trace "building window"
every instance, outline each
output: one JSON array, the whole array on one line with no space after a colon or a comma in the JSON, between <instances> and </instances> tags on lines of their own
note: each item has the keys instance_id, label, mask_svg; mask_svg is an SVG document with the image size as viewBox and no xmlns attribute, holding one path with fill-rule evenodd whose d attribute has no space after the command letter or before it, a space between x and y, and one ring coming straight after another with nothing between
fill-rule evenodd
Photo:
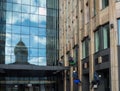
<instances>
[{"instance_id":1,"label":"building window","mask_svg":"<svg viewBox=\"0 0 120 91\"><path fill-rule=\"evenodd\" d=\"M75 63L79 62L78 61L78 47L77 45L74 49L74 55L73 55Z\"/></svg>"},{"instance_id":2,"label":"building window","mask_svg":"<svg viewBox=\"0 0 120 91\"><path fill-rule=\"evenodd\" d=\"M95 40L94 38L95 42L95 52L99 51L100 47L100 32L98 31L96 31L94 36Z\"/></svg>"},{"instance_id":3,"label":"building window","mask_svg":"<svg viewBox=\"0 0 120 91\"><path fill-rule=\"evenodd\" d=\"M96 0L93 1L94 7L94 15L96 15Z\"/></svg>"},{"instance_id":4,"label":"building window","mask_svg":"<svg viewBox=\"0 0 120 91\"><path fill-rule=\"evenodd\" d=\"M120 19L117 20L118 26L118 45L120 45Z\"/></svg>"},{"instance_id":5,"label":"building window","mask_svg":"<svg viewBox=\"0 0 120 91\"><path fill-rule=\"evenodd\" d=\"M109 4L109 0L102 0L102 9L106 8Z\"/></svg>"},{"instance_id":6,"label":"building window","mask_svg":"<svg viewBox=\"0 0 120 91\"><path fill-rule=\"evenodd\" d=\"M116 0L118 3L120 0Z\"/></svg>"},{"instance_id":7,"label":"building window","mask_svg":"<svg viewBox=\"0 0 120 91\"><path fill-rule=\"evenodd\" d=\"M109 31L109 24L106 24L104 25L100 27L99 27L97 31L96 30L94 36L95 44L95 52L97 52L103 49L109 48L110 44Z\"/></svg>"},{"instance_id":8,"label":"building window","mask_svg":"<svg viewBox=\"0 0 120 91\"><path fill-rule=\"evenodd\" d=\"M82 58L86 58L89 54L89 42L88 44L89 40L88 37L84 39L82 43Z\"/></svg>"},{"instance_id":9,"label":"building window","mask_svg":"<svg viewBox=\"0 0 120 91\"><path fill-rule=\"evenodd\" d=\"M109 27L110 26L106 25L102 28L103 34L103 49L109 48Z\"/></svg>"}]
</instances>

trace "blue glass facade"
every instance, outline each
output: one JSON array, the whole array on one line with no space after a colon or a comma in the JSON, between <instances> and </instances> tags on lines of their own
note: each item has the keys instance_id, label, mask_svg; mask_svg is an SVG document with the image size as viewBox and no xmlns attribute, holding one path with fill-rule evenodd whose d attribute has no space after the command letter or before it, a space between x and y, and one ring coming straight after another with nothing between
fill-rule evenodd
<instances>
[{"instance_id":1,"label":"blue glass facade","mask_svg":"<svg viewBox=\"0 0 120 91\"><path fill-rule=\"evenodd\" d=\"M1 53L0 55L4 57L5 58L0 59L0 63L3 64L10 64L15 63L15 56L16 56L14 52L17 44L20 40L24 43L28 50L27 49L28 53L27 60L29 64L42 65L46 65L46 14L47 10L46 9L46 0L1 0L0 3L0 11L2 15L0 17L0 27L1 41L0 45L2 48ZM23 47L20 44L19 48Z\"/></svg>"},{"instance_id":2,"label":"blue glass facade","mask_svg":"<svg viewBox=\"0 0 120 91\"><path fill-rule=\"evenodd\" d=\"M0 0L0 14L1 12L0 19L0 91L59 91L58 88L58 81L57 75L53 76L53 72L57 71L53 69L49 72L46 67L45 70L38 70L42 67L41 65L45 66L50 63L55 64L57 60L58 56L58 37L59 39L58 30L58 6L58 0ZM7 68L12 66L12 70Z\"/></svg>"}]
</instances>

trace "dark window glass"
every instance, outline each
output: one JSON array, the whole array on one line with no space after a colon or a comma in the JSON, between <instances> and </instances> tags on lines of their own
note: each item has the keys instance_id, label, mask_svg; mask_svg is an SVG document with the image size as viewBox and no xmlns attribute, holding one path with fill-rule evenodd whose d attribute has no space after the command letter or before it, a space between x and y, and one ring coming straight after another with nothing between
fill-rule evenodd
<instances>
[{"instance_id":1,"label":"dark window glass","mask_svg":"<svg viewBox=\"0 0 120 91\"><path fill-rule=\"evenodd\" d=\"M118 34L118 45L120 45L120 19L117 20L118 26L118 32L117 30Z\"/></svg>"},{"instance_id":2,"label":"dark window glass","mask_svg":"<svg viewBox=\"0 0 120 91\"><path fill-rule=\"evenodd\" d=\"M93 4L94 2L94 15L96 15L96 0L94 0Z\"/></svg>"},{"instance_id":3,"label":"dark window glass","mask_svg":"<svg viewBox=\"0 0 120 91\"><path fill-rule=\"evenodd\" d=\"M106 8L109 4L109 0L102 0L102 9Z\"/></svg>"},{"instance_id":4,"label":"dark window glass","mask_svg":"<svg viewBox=\"0 0 120 91\"><path fill-rule=\"evenodd\" d=\"M102 28L103 34L103 49L109 48L109 27L110 26L106 25Z\"/></svg>"},{"instance_id":5,"label":"dark window glass","mask_svg":"<svg viewBox=\"0 0 120 91\"><path fill-rule=\"evenodd\" d=\"M109 36L110 38L109 29L109 24L107 24L103 25L101 28L100 26L96 32L95 31L94 38L95 48L95 52L97 52L101 50L101 49L105 49L110 47L110 40Z\"/></svg>"},{"instance_id":6,"label":"dark window glass","mask_svg":"<svg viewBox=\"0 0 120 91\"><path fill-rule=\"evenodd\" d=\"M89 55L89 42L88 44L89 41L87 37L82 43L82 55L83 53L82 57L85 58Z\"/></svg>"}]
</instances>

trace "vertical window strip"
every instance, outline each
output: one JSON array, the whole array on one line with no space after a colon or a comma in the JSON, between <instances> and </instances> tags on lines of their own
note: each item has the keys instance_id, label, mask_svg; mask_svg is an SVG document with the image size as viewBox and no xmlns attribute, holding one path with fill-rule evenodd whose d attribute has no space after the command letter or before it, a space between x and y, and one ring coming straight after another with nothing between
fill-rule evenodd
<instances>
[{"instance_id":1,"label":"vertical window strip","mask_svg":"<svg viewBox=\"0 0 120 91\"><path fill-rule=\"evenodd\" d=\"M104 41L103 39L104 47L103 45L104 49L108 48L108 40L107 29L105 28L103 28L103 35Z\"/></svg>"},{"instance_id":2,"label":"vertical window strip","mask_svg":"<svg viewBox=\"0 0 120 91\"><path fill-rule=\"evenodd\" d=\"M96 0L94 0L94 15L96 15Z\"/></svg>"},{"instance_id":3,"label":"vertical window strip","mask_svg":"<svg viewBox=\"0 0 120 91\"><path fill-rule=\"evenodd\" d=\"M109 29L108 25L107 25L103 27L103 39L104 37L103 44L104 44L103 47L105 49L109 47Z\"/></svg>"},{"instance_id":4,"label":"vertical window strip","mask_svg":"<svg viewBox=\"0 0 120 91\"><path fill-rule=\"evenodd\" d=\"M85 58L86 54L85 56L85 41L83 41L82 44L82 58Z\"/></svg>"},{"instance_id":5,"label":"vertical window strip","mask_svg":"<svg viewBox=\"0 0 120 91\"><path fill-rule=\"evenodd\" d=\"M118 21L118 45L120 45L120 19L118 19L117 23Z\"/></svg>"},{"instance_id":6,"label":"vertical window strip","mask_svg":"<svg viewBox=\"0 0 120 91\"><path fill-rule=\"evenodd\" d=\"M95 52L99 51L99 45L100 47L99 40L100 42L99 35L99 31L96 31L95 34L95 38L94 36L95 40Z\"/></svg>"},{"instance_id":7,"label":"vertical window strip","mask_svg":"<svg viewBox=\"0 0 120 91\"><path fill-rule=\"evenodd\" d=\"M89 54L89 45L88 40L89 42L88 37L85 41L85 48L86 58Z\"/></svg>"}]
</instances>

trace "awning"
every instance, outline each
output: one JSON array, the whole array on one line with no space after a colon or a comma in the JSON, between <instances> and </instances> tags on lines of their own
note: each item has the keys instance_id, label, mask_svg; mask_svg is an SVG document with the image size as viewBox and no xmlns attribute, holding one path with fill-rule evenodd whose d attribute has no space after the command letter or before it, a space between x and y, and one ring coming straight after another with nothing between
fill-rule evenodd
<instances>
[{"instance_id":1,"label":"awning","mask_svg":"<svg viewBox=\"0 0 120 91\"><path fill-rule=\"evenodd\" d=\"M70 67L58 66L40 66L34 65L28 64L30 65L18 64L0 64L0 74L7 76L18 76L16 77L22 76L22 77L26 76L30 77L34 76L38 77L43 76L53 76L62 71L70 69L68 68Z\"/></svg>"}]
</instances>

